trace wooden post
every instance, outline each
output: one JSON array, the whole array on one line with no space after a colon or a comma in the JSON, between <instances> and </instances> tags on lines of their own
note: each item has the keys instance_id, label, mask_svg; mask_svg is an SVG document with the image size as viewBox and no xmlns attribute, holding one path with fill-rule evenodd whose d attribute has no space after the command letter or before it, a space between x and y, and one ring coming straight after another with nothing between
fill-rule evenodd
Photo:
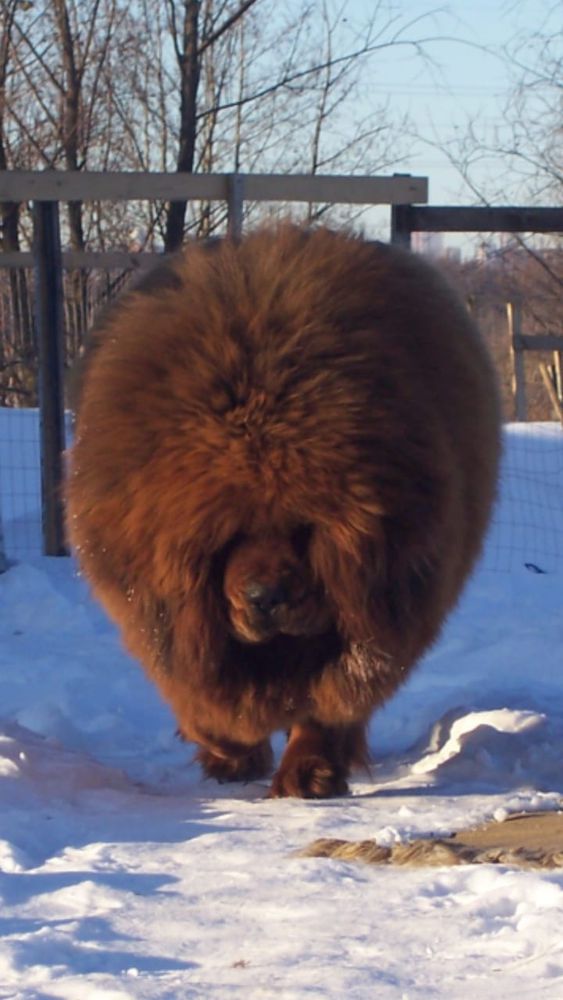
<instances>
[{"instance_id":1,"label":"wooden post","mask_svg":"<svg viewBox=\"0 0 563 1000\"><path fill-rule=\"evenodd\" d=\"M242 237L243 223L243 211L245 192L245 178L239 174L228 175L227 182L228 235L231 239L238 240Z\"/></svg>"},{"instance_id":2,"label":"wooden post","mask_svg":"<svg viewBox=\"0 0 563 1000\"><path fill-rule=\"evenodd\" d=\"M521 320L521 309L519 305L514 303L507 303L507 316L510 344L510 352L513 366L512 387L515 404L515 421L526 421L527 417L526 389L525 380L524 351L522 339Z\"/></svg>"},{"instance_id":3,"label":"wooden post","mask_svg":"<svg viewBox=\"0 0 563 1000\"><path fill-rule=\"evenodd\" d=\"M63 371L63 321L62 262L60 236L58 202L37 202L33 204L36 323L39 353L39 392L43 550L45 555L58 556L67 554L64 539L64 524L62 500L63 456L65 445Z\"/></svg>"},{"instance_id":4,"label":"wooden post","mask_svg":"<svg viewBox=\"0 0 563 1000\"><path fill-rule=\"evenodd\" d=\"M555 350L553 356L553 368L555 389L559 402L563 403L563 376L562 355L561 351Z\"/></svg>"},{"instance_id":5,"label":"wooden post","mask_svg":"<svg viewBox=\"0 0 563 1000\"><path fill-rule=\"evenodd\" d=\"M549 397L556 415L563 426L563 406L558 396L555 379L552 375L549 367L544 363L540 363L540 371Z\"/></svg>"}]
</instances>

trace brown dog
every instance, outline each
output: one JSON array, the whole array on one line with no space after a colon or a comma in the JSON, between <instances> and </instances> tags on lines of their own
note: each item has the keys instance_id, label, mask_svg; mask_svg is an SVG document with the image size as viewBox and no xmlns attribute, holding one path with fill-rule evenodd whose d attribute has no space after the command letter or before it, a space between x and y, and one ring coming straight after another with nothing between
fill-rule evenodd
<instances>
[{"instance_id":1,"label":"brown dog","mask_svg":"<svg viewBox=\"0 0 563 1000\"><path fill-rule=\"evenodd\" d=\"M67 487L69 535L87 579L175 713L182 733L199 744L199 758L207 774L230 780L262 776L271 768L270 734L277 729L289 730L288 746L273 781L272 794L314 797L343 793L351 766L366 760L365 728L372 711L392 694L437 635L479 553L494 496L499 450L499 413L494 378L485 350L466 310L435 270L413 255L325 229L309 231L287 224L248 236L241 242L194 246L124 299L101 322L86 357Z\"/></svg>"}]
</instances>

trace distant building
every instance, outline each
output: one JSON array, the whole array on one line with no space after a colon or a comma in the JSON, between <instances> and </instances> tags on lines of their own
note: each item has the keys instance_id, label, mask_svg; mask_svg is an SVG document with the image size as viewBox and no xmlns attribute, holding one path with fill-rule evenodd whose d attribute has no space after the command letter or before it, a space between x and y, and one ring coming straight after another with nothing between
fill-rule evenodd
<instances>
[{"instance_id":1,"label":"distant building","mask_svg":"<svg viewBox=\"0 0 563 1000\"><path fill-rule=\"evenodd\" d=\"M412 237L412 247L414 251L423 254L434 257L442 256L444 251L444 242L442 233L426 232L413 232Z\"/></svg>"}]
</instances>

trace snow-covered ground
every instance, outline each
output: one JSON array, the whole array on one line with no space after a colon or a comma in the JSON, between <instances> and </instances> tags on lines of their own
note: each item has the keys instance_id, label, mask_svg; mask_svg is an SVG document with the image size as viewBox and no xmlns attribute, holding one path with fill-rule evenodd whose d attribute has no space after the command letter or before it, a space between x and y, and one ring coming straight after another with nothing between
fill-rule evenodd
<instances>
[{"instance_id":1,"label":"snow-covered ground","mask_svg":"<svg viewBox=\"0 0 563 1000\"><path fill-rule=\"evenodd\" d=\"M317 837L375 838L387 844L419 834L444 833L518 810L559 807L563 792L563 432L554 425L508 429L501 500L483 561L442 638L399 694L373 720L371 743L375 760L371 775L358 775L347 799L316 802L265 799L265 784L222 786L204 780L191 760L193 749L175 740L173 720L136 664L122 652L116 632L90 599L70 560L39 558L36 414L0 411L0 469L5 540L14 564L0 580L0 998L35 1000L192 1000L454 1000L563 999L563 872L527 872L492 866L408 870L296 857L295 853Z\"/></svg>"}]
</instances>

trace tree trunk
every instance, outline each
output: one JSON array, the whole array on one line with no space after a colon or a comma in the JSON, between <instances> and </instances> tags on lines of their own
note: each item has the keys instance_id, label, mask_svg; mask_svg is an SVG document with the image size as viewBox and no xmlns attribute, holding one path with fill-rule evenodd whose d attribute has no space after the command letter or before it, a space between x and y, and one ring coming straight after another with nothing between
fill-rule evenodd
<instances>
[{"instance_id":1,"label":"tree trunk","mask_svg":"<svg viewBox=\"0 0 563 1000\"><path fill-rule=\"evenodd\" d=\"M200 5L200 0L184 0L184 14L181 46L179 37L174 39L180 70L181 96L180 101L180 124L179 147L176 170L179 172L193 173L197 132L197 96L200 73L200 59L198 49ZM165 238L165 251L170 252L177 250L181 245L183 238L187 201L170 202L167 220Z\"/></svg>"},{"instance_id":2,"label":"tree trunk","mask_svg":"<svg viewBox=\"0 0 563 1000\"><path fill-rule=\"evenodd\" d=\"M33 344L33 325L26 271L14 268L9 270L10 302L10 330L7 338L16 356L21 359L29 354ZM6 151L4 127L6 104L6 85L12 42L12 31L17 4L16 0L3 5L0 21L1 32L0 39L0 170L7 170L9 166ZM4 201L0 205L1 243L3 252L16 252L20 250L19 227L20 204ZM3 341L2 348L8 346Z\"/></svg>"},{"instance_id":3,"label":"tree trunk","mask_svg":"<svg viewBox=\"0 0 563 1000\"><path fill-rule=\"evenodd\" d=\"M80 163L80 135L82 108L81 94L83 69L79 64L76 42L73 36L66 0L53 0L56 22L59 36L63 69L61 133L66 170L77 171L84 165ZM84 270L78 270L69 275L67 282L67 346L73 354L77 344L81 342L86 331L88 311L88 273ZM72 250L83 251L85 247L83 224L83 203L79 201L70 201L67 207L70 243Z\"/></svg>"}]
</instances>

